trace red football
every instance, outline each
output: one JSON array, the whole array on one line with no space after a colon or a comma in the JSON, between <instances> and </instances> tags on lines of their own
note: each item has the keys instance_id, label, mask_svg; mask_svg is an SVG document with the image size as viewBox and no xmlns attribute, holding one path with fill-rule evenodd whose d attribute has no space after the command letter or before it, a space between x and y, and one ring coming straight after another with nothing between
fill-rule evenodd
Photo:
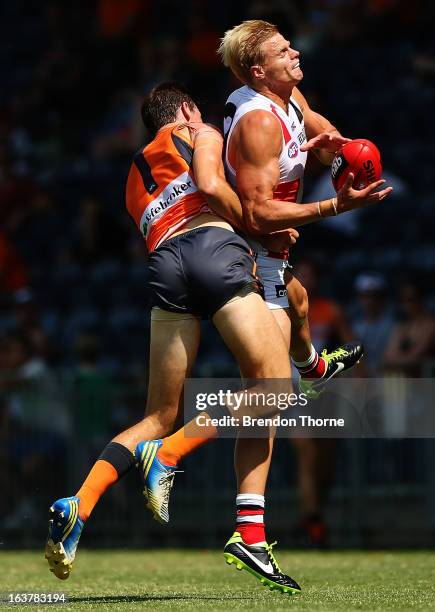
<instances>
[{"instance_id":1,"label":"red football","mask_svg":"<svg viewBox=\"0 0 435 612\"><path fill-rule=\"evenodd\" d=\"M355 176L353 184L353 188L359 190L363 189L371 183L380 179L382 174L382 169L380 153L375 144L368 140L364 139L355 139L343 145L334 158L331 169L332 181L337 192L342 187L349 173L352 172Z\"/></svg>"}]
</instances>

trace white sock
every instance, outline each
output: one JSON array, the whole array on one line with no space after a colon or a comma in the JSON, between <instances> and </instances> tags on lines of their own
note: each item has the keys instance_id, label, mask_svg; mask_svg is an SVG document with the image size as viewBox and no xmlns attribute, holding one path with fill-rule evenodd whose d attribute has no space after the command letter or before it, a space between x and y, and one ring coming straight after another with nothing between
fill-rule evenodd
<instances>
[{"instance_id":1,"label":"white sock","mask_svg":"<svg viewBox=\"0 0 435 612\"><path fill-rule=\"evenodd\" d=\"M312 365L315 361L317 357L317 352L313 345L311 343L311 351L310 356L307 361L300 362L293 360L292 360L294 364L297 368L306 368Z\"/></svg>"},{"instance_id":2,"label":"white sock","mask_svg":"<svg viewBox=\"0 0 435 612\"><path fill-rule=\"evenodd\" d=\"M264 510L265 500L264 496L256 494L239 494L236 498L236 531L240 532L244 542L247 537L247 543L250 545L265 541L264 528Z\"/></svg>"},{"instance_id":3,"label":"white sock","mask_svg":"<svg viewBox=\"0 0 435 612\"><path fill-rule=\"evenodd\" d=\"M247 506L254 505L263 508L265 507L265 497L261 495L255 494L238 494L236 497L236 506L243 505L249 505Z\"/></svg>"}]
</instances>

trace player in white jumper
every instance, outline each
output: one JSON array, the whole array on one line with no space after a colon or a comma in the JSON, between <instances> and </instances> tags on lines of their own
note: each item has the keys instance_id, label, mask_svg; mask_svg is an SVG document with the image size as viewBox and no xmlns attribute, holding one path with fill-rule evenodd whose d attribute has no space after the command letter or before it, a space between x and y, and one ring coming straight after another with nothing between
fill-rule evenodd
<instances>
[{"instance_id":1,"label":"player in white jumper","mask_svg":"<svg viewBox=\"0 0 435 612\"><path fill-rule=\"evenodd\" d=\"M258 20L245 21L224 34L219 51L225 64L244 85L229 96L225 111L225 161L227 176L240 197L247 233L255 237L310 223L323 218L379 202L389 195L391 187L375 191L385 182L381 180L358 192L351 187L354 177L351 173L336 198L301 205L303 174L308 150L313 150L323 163L331 164L336 151L347 141L328 120L313 111L296 87L302 78L298 51L294 50L274 25ZM264 285L267 304L278 322L294 362L300 372L306 390L316 393L328 379L353 365L361 354L360 344L348 345L331 354L319 356L312 346L307 318L308 302L305 289L287 268L288 252L275 253L264 249L260 239L251 243L257 255L257 273ZM238 530L226 545L225 552L238 559L243 568L248 563L240 550L248 551L252 560L257 554L258 538L267 539L256 527L256 513L261 512L260 503L256 506L250 503L251 516L243 517ZM250 472L257 485L261 482L264 490L270 464L273 439L251 440L253 449L268 458ZM260 562L255 572L261 574Z\"/></svg>"},{"instance_id":2,"label":"player in white jumper","mask_svg":"<svg viewBox=\"0 0 435 612\"><path fill-rule=\"evenodd\" d=\"M224 62L244 85L229 96L225 109L225 164L228 179L236 189L242 202L246 226L250 234L268 233L313 222L319 219L383 200L390 192L391 188L375 191L384 181L378 181L360 192L352 189L352 174L335 199L301 205L304 170L308 151L313 150L324 164L331 164L336 151L347 141L327 119L312 110L296 86L302 78L298 51L294 50L273 24L258 20L250 20L242 23L226 33L219 49ZM332 377L353 366L363 353L359 343L351 343L329 354L318 355L311 342L307 317L308 301L305 289L292 274L288 262L288 250L280 253L269 252L259 241L250 240L257 257L257 272L264 285L266 301L278 322L300 374L302 390L314 397Z\"/></svg>"},{"instance_id":3,"label":"player in white jumper","mask_svg":"<svg viewBox=\"0 0 435 612\"><path fill-rule=\"evenodd\" d=\"M240 120L248 113L259 110L263 110L272 114L276 117L282 131L282 148L278 159L279 169L279 179L273 193L273 197L282 201L295 202L300 202L303 190L303 179L307 155L307 151L301 151L300 146L306 142L306 136L302 111L294 98L290 98L287 113L269 98L247 86L243 86L232 93L228 98L225 109L224 132L227 143L231 143L231 137ZM287 267L288 255L288 249L281 252L272 252L255 239L247 237L256 255L257 269L264 284L266 303L270 309L288 308L288 300L284 280L284 271ZM236 171L229 160L228 151L228 145L225 149L225 165L227 177L233 187L237 188Z\"/></svg>"}]
</instances>

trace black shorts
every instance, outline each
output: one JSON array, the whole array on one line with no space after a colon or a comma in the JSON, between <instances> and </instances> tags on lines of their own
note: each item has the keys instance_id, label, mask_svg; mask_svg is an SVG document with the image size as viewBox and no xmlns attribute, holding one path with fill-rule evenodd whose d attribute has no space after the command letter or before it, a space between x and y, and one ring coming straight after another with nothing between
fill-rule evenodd
<instances>
[{"instance_id":1,"label":"black shorts","mask_svg":"<svg viewBox=\"0 0 435 612\"><path fill-rule=\"evenodd\" d=\"M149 257L150 285L152 293L152 306L156 306L164 310L180 313L188 313L202 317L210 317L235 295L239 290L248 285L252 285L254 291L261 292L261 284L255 276L255 263L250 249L245 240L230 230L218 227L208 226L194 229L164 241Z\"/></svg>"}]
</instances>

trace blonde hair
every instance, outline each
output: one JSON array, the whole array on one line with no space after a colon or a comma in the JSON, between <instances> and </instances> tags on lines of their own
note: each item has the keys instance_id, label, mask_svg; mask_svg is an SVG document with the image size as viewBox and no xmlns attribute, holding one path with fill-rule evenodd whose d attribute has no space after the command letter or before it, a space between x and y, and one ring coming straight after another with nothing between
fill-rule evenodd
<instances>
[{"instance_id":1,"label":"blonde hair","mask_svg":"<svg viewBox=\"0 0 435 612\"><path fill-rule=\"evenodd\" d=\"M218 51L225 66L229 67L236 77L244 83L250 83L252 79L250 68L256 64L260 64L265 60L261 48L261 44L279 32L276 26L268 22L260 20L247 20L225 32L224 36L221 41Z\"/></svg>"}]
</instances>

